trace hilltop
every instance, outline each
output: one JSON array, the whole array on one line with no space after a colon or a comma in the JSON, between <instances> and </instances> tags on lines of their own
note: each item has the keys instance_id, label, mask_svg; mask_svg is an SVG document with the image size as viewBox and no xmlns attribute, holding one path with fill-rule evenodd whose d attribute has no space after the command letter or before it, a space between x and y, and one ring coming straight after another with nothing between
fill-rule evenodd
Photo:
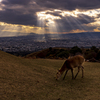
<instances>
[{"instance_id":1,"label":"hilltop","mask_svg":"<svg viewBox=\"0 0 100 100\"><path fill-rule=\"evenodd\" d=\"M27 59L14 56L1 51L0 52L0 100L64 100L68 99L69 100L83 100L87 99L98 100L100 99L100 83L100 74L99 76L100 68L100 63L93 63L85 62L84 66L85 68L85 75L84 79L81 79L81 71L79 74L76 80L71 80L71 72L69 71L64 81L62 81L62 76L61 79L58 81L56 81L54 77L56 73L57 69L58 69L61 67L65 60L44 59ZM76 73L77 69L75 69L74 73Z\"/></svg>"}]
</instances>

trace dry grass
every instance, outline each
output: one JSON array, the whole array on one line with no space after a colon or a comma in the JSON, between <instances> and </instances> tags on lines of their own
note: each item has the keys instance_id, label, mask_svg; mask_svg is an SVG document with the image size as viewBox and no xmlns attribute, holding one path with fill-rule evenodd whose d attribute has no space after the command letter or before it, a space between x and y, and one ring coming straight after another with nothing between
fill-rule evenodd
<instances>
[{"instance_id":1,"label":"dry grass","mask_svg":"<svg viewBox=\"0 0 100 100\"><path fill-rule=\"evenodd\" d=\"M1 57L0 64L0 100L100 100L100 74L100 63L91 63L87 62L84 64L85 68L85 75L84 79L81 79L81 71L79 74L76 79L77 80L72 80L71 77L71 72L69 71L64 81L63 82L62 78L58 81L56 81L54 77L57 70L58 69L61 67L64 61L65 60L59 60L41 59L25 59L16 57L5 53L0 51L0 59ZM77 69L75 69L74 73L76 73Z\"/></svg>"}]
</instances>

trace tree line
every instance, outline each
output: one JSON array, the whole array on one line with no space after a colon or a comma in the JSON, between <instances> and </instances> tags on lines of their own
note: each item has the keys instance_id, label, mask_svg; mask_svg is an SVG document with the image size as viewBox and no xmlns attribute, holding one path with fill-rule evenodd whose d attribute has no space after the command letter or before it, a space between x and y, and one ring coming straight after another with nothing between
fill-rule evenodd
<instances>
[{"instance_id":1,"label":"tree line","mask_svg":"<svg viewBox=\"0 0 100 100\"><path fill-rule=\"evenodd\" d=\"M61 59L59 58L63 59L66 58L66 59L70 56L72 56L79 55L79 54L84 56L86 60L93 61L91 62L96 61L100 61L100 49L94 46L93 46L90 48L86 48L82 47L80 48L77 46L75 46L71 48L55 48L49 47L48 49L42 50L35 52L24 51L22 52L23 51L19 52L21 51L17 52L8 52L10 53L17 56L27 57L31 57L34 56L36 58L46 58L57 59Z\"/></svg>"},{"instance_id":2,"label":"tree line","mask_svg":"<svg viewBox=\"0 0 100 100\"><path fill-rule=\"evenodd\" d=\"M72 56L79 55L79 54L84 56L86 60L92 61L96 62L94 61L100 61L100 52L99 48L98 48L94 46L93 46L90 48L86 48L82 47L80 48L77 46L73 46L75 47L64 49L54 49L51 47L49 48L49 52L47 56L50 57L50 56L53 57L67 58L70 56Z\"/></svg>"}]
</instances>

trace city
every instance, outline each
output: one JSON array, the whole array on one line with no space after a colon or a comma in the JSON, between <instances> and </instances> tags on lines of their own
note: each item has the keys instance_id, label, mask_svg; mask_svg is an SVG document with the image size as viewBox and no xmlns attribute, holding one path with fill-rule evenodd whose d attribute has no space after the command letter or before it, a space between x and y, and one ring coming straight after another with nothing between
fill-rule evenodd
<instances>
[{"instance_id":1,"label":"city","mask_svg":"<svg viewBox=\"0 0 100 100\"><path fill-rule=\"evenodd\" d=\"M100 46L100 40L98 35L100 34L98 33L97 37L95 33L94 35L95 35L95 38L93 38L94 36L92 35L93 37L89 37L88 35L88 38L83 37L85 36L80 36L80 34L78 34L72 35L74 34L61 35L60 38L55 38L52 36L54 38L49 38L49 35L45 36L46 37L44 40L43 36L44 38L44 35L37 36L31 35L33 36L28 36L12 37L1 37L0 40L0 50L7 52L25 52L25 51L29 52L33 52L41 50L46 48L53 47L63 47L70 48L74 46L82 47L86 48L90 48L91 46L95 46L99 48ZM36 38L40 37L39 38L39 39Z\"/></svg>"}]
</instances>

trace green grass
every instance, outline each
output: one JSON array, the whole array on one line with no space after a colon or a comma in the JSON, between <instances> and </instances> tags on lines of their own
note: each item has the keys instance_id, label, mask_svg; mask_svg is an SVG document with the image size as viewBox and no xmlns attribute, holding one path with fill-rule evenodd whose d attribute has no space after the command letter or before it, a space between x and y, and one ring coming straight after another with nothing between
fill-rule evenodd
<instances>
[{"instance_id":1,"label":"green grass","mask_svg":"<svg viewBox=\"0 0 100 100\"><path fill-rule=\"evenodd\" d=\"M79 74L76 79L77 80L72 80L71 71L69 71L64 81L63 80L62 81L63 75L59 81L56 81L55 78L54 78L57 71L62 65L64 62L64 60L60 60L42 59L26 59L17 57L0 51L0 100L100 100L100 63L95 63L85 62L84 65L85 75L83 80L81 77L81 71ZM77 71L77 70L76 68L74 71L74 75Z\"/></svg>"}]
</instances>

